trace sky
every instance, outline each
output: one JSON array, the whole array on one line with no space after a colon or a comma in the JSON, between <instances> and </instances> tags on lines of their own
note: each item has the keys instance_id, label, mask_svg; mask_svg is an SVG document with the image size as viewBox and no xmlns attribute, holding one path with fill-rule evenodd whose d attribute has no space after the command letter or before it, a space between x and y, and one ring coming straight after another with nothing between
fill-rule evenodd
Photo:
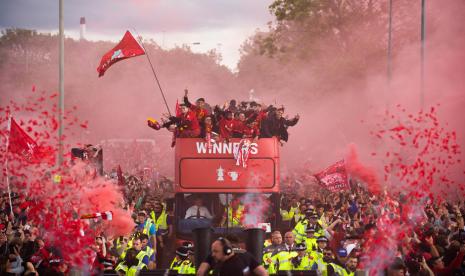
<instances>
[{"instance_id":1,"label":"sky","mask_svg":"<svg viewBox=\"0 0 465 276\"><path fill-rule=\"evenodd\" d=\"M146 39L154 39L162 48L167 49L185 44L190 46L192 51L203 53L211 49L217 49L222 55L223 59L222 63L235 72L240 55L239 50L242 43L258 29L267 31L267 23L273 19L267 8L273 0L124 0L64 0L65 35L74 38L79 38L79 23L80 17L86 17L86 40L104 40L119 41L127 29L136 31ZM33 29L43 32L58 33L58 0L0 0L0 29L13 27Z\"/></svg>"}]
</instances>

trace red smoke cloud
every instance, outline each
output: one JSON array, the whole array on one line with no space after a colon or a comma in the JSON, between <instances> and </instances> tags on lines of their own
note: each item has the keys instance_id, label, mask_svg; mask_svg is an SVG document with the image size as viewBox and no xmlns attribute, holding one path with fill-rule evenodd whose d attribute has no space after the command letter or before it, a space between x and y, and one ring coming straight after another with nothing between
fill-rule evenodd
<instances>
[{"instance_id":1,"label":"red smoke cloud","mask_svg":"<svg viewBox=\"0 0 465 276\"><path fill-rule=\"evenodd\" d=\"M81 163L72 167L67 163L57 169L51 161L56 154L57 139L55 133L57 125L53 114L57 114L56 105L49 103L54 96L43 92L30 94L21 104L11 100L8 105L0 107L4 116L0 116L0 122L3 145L8 135L6 130L8 115L12 114L24 130L35 139L41 148L42 160L26 160L23 156L5 152L4 146L0 150L1 159L9 158L8 169L2 162L3 179L9 177L12 191L21 195L22 208L26 209L28 220L34 227L34 232L43 237L47 245L55 246L61 251L65 260L74 265L81 265L91 261L92 253L89 246L93 244L95 235L105 231L107 235L125 235L133 229L134 224L129 213L123 210L122 194L116 184L93 176L88 165ZM109 222L91 222L79 219L80 215L92 212L102 212L113 211L113 220ZM70 112L66 112L65 122L70 132L73 123L78 124L79 120ZM66 143L68 138L64 138L65 151L69 152L71 146ZM6 190L6 181L2 181L1 186L2 190ZM69 158L69 153L64 157Z\"/></svg>"}]
</instances>

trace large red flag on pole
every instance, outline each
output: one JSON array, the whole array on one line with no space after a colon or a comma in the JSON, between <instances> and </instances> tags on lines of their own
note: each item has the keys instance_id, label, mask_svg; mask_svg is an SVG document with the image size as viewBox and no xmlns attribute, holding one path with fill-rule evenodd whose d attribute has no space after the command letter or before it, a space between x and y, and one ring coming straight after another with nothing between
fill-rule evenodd
<instances>
[{"instance_id":1,"label":"large red flag on pole","mask_svg":"<svg viewBox=\"0 0 465 276\"><path fill-rule=\"evenodd\" d=\"M341 160L322 171L314 175L323 187L324 186L327 189L332 192L337 192L350 189L348 181L347 171L346 169L344 160Z\"/></svg>"},{"instance_id":2,"label":"large red flag on pole","mask_svg":"<svg viewBox=\"0 0 465 276\"><path fill-rule=\"evenodd\" d=\"M29 160L34 156L37 150L38 146L36 142L18 125L11 115L9 115L8 125L7 128L8 134L6 144L6 153L8 154L9 152L17 154ZM11 192L9 180L8 159L8 155L5 159L5 173L8 192L9 196L9 200L11 215L14 219L14 217L12 206Z\"/></svg>"},{"instance_id":3,"label":"large red flag on pole","mask_svg":"<svg viewBox=\"0 0 465 276\"><path fill-rule=\"evenodd\" d=\"M31 160L35 156L38 151L38 146L36 142L19 126L13 118L10 118L9 141L9 145L7 149L8 152L15 153L23 157L28 160Z\"/></svg>"},{"instance_id":4,"label":"large red flag on pole","mask_svg":"<svg viewBox=\"0 0 465 276\"><path fill-rule=\"evenodd\" d=\"M139 44L129 31L126 31L125 35L119 43L111 50L105 54L102 58L99 66L97 70L99 74L99 77L103 76L105 72L110 66L119 61L125 59L145 54L143 47Z\"/></svg>"}]
</instances>

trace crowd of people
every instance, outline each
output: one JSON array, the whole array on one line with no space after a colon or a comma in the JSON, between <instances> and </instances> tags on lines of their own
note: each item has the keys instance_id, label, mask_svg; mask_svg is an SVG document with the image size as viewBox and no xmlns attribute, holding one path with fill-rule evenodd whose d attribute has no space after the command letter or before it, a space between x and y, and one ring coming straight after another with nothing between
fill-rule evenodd
<instances>
[{"instance_id":1,"label":"crowd of people","mask_svg":"<svg viewBox=\"0 0 465 276\"><path fill-rule=\"evenodd\" d=\"M12 193L12 209L10 209L10 205L8 193L3 193L0 202L0 267L0 275L63 275L69 269L67 264L62 261L62 257L58 248L48 245L46 241L40 236L40 232L38 228L30 223L28 216L28 207L24 196L16 193Z\"/></svg>"},{"instance_id":2,"label":"crowd of people","mask_svg":"<svg viewBox=\"0 0 465 276\"><path fill-rule=\"evenodd\" d=\"M243 101L238 104L235 99L221 106L217 105L212 108L203 98L196 99L195 105L188 100L188 91L186 88L183 102L179 106L176 116L167 116L163 118L161 123L151 119L148 120L148 125L157 130L161 128L166 128L174 133L175 138L204 138L208 141L212 140L227 140L231 138L243 138L252 139L278 137L280 141L288 142L288 137L287 127L296 125L300 117L298 114L290 120L284 114L284 107L264 106L254 101L249 102Z\"/></svg>"},{"instance_id":3,"label":"crowd of people","mask_svg":"<svg viewBox=\"0 0 465 276\"><path fill-rule=\"evenodd\" d=\"M354 179L350 180L350 189L332 193L315 183L310 184L307 178L297 174L282 181L282 191L276 204L271 196L266 198L267 204L260 204L260 195L227 197L190 194L193 204L181 214L175 212L171 196L173 181L162 177L153 178L151 173L142 170L138 175L128 175L116 168L104 176L119 183L124 195L125 207L132 215L134 222L133 231L125 236L112 236L105 232L95 233L95 242L91 247L93 254L93 263L88 267L81 268L96 276L110 271L121 275L137 275L140 271L160 268L173 270L182 275L249 275L250 271L257 275L270 275L293 271L313 271L319 275L354 275L359 270L371 270L370 263L388 264L379 266L385 275L465 275L465 230L464 225L465 201L431 201L422 207L418 207L419 218L413 230L407 227L400 240L393 240L395 250L387 255L374 256L368 253L376 243L368 239L378 232L380 219L387 214L391 217L401 216L406 199L400 194L394 195L370 193L365 184ZM287 128L298 123L299 115L290 120L283 117L284 109L271 106L263 107L257 102L243 102L238 105L232 100L229 104L212 108L201 98L191 105L187 90L183 102L180 106L180 114L168 118L161 123L149 120L149 126L156 129L165 127L174 132L176 138L200 137L205 139L258 138L277 137L282 141L288 141ZM0 199L0 275L67 275L72 268L62 255L60 245L44 239L40 226L32 223L28 213L29 203L26 196L19 191L5 192ZM181 244L176 244L177 221L190 218L216 220L212 226L235 230L247 227L244 218L254 210L246 205L254 201L254 209L265 206L267 210L261 210L263 217L272 221L272 228L264 242L262 258L258 259L244 250L244 241L240 235L229 235L213 240L208 257L204 260L195 260L194 243L186 241ZM98 157L99 149L89 145L74 154L79 158ZM208 199L209 205L204 205L203 199ZM393 206L401 213L393 212Z\"/></svg>"},{"instance_id":4,"label":"crowd of people","mask_svg":"<svg viewBox=\"0 0 465 276\"><path fill-rule=\"evenodd\" d=\"M306 197L296 194L283 194L281 199L280 214L280 223L276 225L265 242L262 260L257 260L252 256L243 256L244 241L237 237L232 236L213 242L210 255L196 271L194 264L194 244L187 242L176 248L174 236L175 228L171 203L160 198L147 195L142 199L142 203L133 210L135 225L134 232L124 237L113 237L102 234L96 236L93 248L96 257L91 270L95 276L106 271L115 271L121 275L131 275L143 269L169 268L183 274L208 275L203 273L211 269L222 275L237 275L226 269L232 265L227 262L246 264L258 275L275 274L281 271L312 270L323 275L353 275L367 257L365 245L367 231L376 231L378 218L385 212L389 211L384 197L372 195L359 184L353 184L351 190L337 193L330 193L317 187L307 187ZM426 219L411 232L406 232L404 238L398 242L394 261L385 269L386 275L448 275L464 275L465 242L464 221L465 206L462 202L451 202L431 203L422 210ZM40 237L40 232L36 226L30 224L27 213L28 207L22 195L14 193L12 199L14 214L10 214L9 198L6 193L1 197L0 230L1 275L64 275L69 271L69 267L63 260L59 248L50 245ZM401 196L394 203L402 206ZM239 222L234 227L242 227ZM174 260L170 255L175 252Z\"/></svg>"}]
</instances>

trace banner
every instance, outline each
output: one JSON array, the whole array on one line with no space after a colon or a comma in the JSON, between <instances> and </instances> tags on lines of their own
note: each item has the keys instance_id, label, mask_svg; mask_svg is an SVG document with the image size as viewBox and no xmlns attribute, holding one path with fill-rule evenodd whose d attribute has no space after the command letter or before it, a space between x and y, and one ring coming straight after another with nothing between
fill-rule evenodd
<instances>
[{"instance_id":1,"label":"banner","mask_svg":"<svg viewBox=\"0 0 465 276\"><path fill-rule=\"evenodd\" d=\"M125 59L145 54L145 51L128 30L126 32L122 40L111 50L105 54L102 58L99 66L97 70L99 74L99 77L103 76L105 72L110 66L119 61Z\"/></svg>"},{"instance_id":2,"label":"banner","mask_svg":"<svg viewBox=\"0 0 465 276\"><path fill-rule=\"evenodd\" d=\"M330 191L333 192L337 192L350 189L347 173L344 160L342 160L334 164L314 176L318 179L320 184Z\"/></svg>"}]
</instances>

